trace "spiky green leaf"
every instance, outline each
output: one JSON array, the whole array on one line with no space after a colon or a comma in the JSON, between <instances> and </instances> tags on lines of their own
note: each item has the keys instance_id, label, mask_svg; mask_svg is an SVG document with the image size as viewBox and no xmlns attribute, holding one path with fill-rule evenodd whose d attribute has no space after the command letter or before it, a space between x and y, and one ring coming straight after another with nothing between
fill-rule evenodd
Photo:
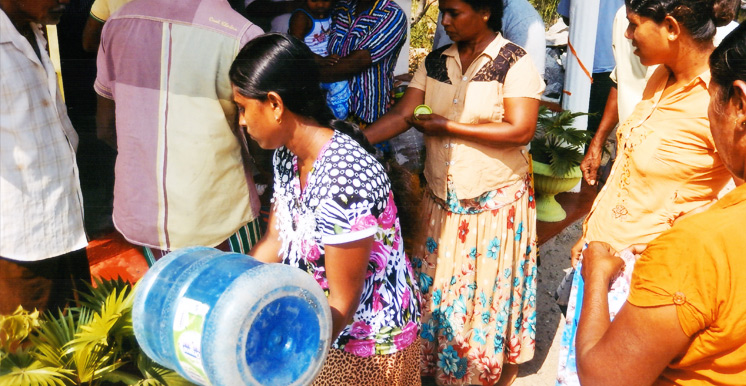
<instances>
[{"instance_id":1,"label":"spiky green leaf","mask_svg":"<svg viewBox=\"0 0 746 386\"><path fill-rule=\"evenodd\" d=\"M120 277L118 275L117 279L113 279L103 280L97 277L94 277L94 284L92 285L86 281L87 291L78 291L81 301L82 306L89 308L97 312L100 312L103 305L112 292L128 294L132 289L131 285Z\"/></svg>"},{"instance_id":2,"label":"spiky green leaf","mask_svg":"<svg viewBox=\"0 0 746 386\"><path fill-rule=\"evenodd\" d=\"M579 165L583 158L584 146L588 144L592 138L591 133L585 130L580 130L573 127L575 118L590 114L579 112L571 112L567 110L557 113L551 111L542 105L539 112L536 134L531 142L530 152L534 160L548 164L555 175L564 176L570 170Z\"/></svg>"},{"instance_id":3,"label":"spiky green leaf","mask_svg":"<svg viewBox=\"0 0 746 386\"><path fill-rule=\"evenodd\" d=\"M127 372L117 370L109 372L101 377L101 382L105 384L113 384L136 385L140 385L144 378Z\"/></svg>"},{"instance_id":4,"label":"spiky green leaf","mask_svg":"<svg viewBox=\"0 0 746 386\"><path fill-rule=\"evenodd\" d=\"M579 165L583 158L583 154L572 149L560 147L552 148L551 156L553 161L550 163L550 167L554 175L563 177L569 173L571 169Z\"/></svg>"},{"instance_id":5,"label":"spiky green leaf","mask_svg":"<svg viewBox=\"0 0 746 386\"><path fill-rule=\"evenodd\" d=\"M144 379L139 381L136 385L137 386L167 386L166 384L156 379L150 378L148 379Z\"/></svg>"},{"instance_id":6,"label":"spiky green leaf","mask_svg":"<svg viewBox=\"0 0 746 386\"><path fill-rule=\"evenodd\" d=\"M135 292L126 289L120 290L114 289L103 302L99 312L94 312L90 321L86 324L82 324L74 339L65 345L65 354L71 354L79 377L82 382L89 382L119 368L124 362L120 356L120 350L123 339L132 335L131 310Z\"/></svg>"},{"instance_id":7,"label":"spiky green leaf","mask_svg":"<svg viewBox=\"0 0 746 386\"><path fill-rule=\"evenodd\" d=\"M196 386L196 384L190 382L181 376L177 373L173 371L169 371L168 373L163 374L162 379L163 378L167 386Z\"/></svg>"},{"instance_id":8,"label":"spiky green leaf","mask_svg":"<svg viewBox=\"0 0 746 386\"><path fill-rule=\"evenodd\" d=\"M23 350L19 348L16 352L5 356L0 363L0 386L40 385L47 386L62 386L75 384L70 377L71 373L64 369L57 367L47 366L35 358L31 349Z\"/></svg>"},{"instance_id":9,"label":"spiky green leaf","mask_svg":"<svg viewBox=\"0 0 746 386\"><path fill-rule=\"evenodd\" d=\"M74 338L75 333L78 329L78 317L76 321L74 312L63 313L62 311L58 311L56 316L49 310L45 315L44 321L40 325L36 332L30 338L36 350L36 357L43 363L49 366L58 367L66 367L73 359L64 353L64 346Z\"/></svg>"},{"instance_id":10,"label":"spiky green leaf","mask_svg":"<svg viewBox=\"0 0 746 386\"><path fill-rule=\"evenodd\" d=\"M160 365L141 352L137 360L137 364L138 368L146 378L148 382L146 383L142 383L139 385L155 385L159 386L163 385L172 386L193 386L194 384L185 379L177 373Z\"/></svg>"}]
</instances>

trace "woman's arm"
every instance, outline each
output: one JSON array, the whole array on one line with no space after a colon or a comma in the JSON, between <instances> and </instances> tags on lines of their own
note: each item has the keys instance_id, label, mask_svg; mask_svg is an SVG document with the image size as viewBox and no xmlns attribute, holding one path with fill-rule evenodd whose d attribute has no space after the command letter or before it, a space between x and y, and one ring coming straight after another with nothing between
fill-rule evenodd
<instances>
[{"instance_id":1,"label":"woman's arm","mask_svg":"<svg viewBox=\"0 0 746 386\"><path fill-rule=\"evenodd\" d=\"M372 65L372 61L370 51L366 50L357 50L349 53L349 55L342 57L338 57L338 60L334 64L321 66L320 69L321 78L322 82L334 82L348 79L368 68Z\"/></svg>"},{"instance_id":2,"label":"woman's arm","mask_svg":"<svg viewBox=\"0 0 746 386\"><path fill-rule=\"evenodd\" d=\"M364 239L342 244L325 244L325 263L326 275L329 286L329 295L328 299L330 306L333 320L332 339L336 339L344 328L350 323L359 305L373 242L373 235Z\"/></svg>"},{"instance_id":3,"label":"woman's arm","mask_svg":"<svg viewBox=\"0 0 746 386\"><path fill-rule=\"evenodd\" d=\"M397 136L411 127L407 120L412 117L415 107L424 103L424 91L414 88L408 88L401 99L393 105L391 109L374 123L365 128L364 133L368 139L373 144L381 142Z\"/></svg>"},{"instance_id":4,"label":"woman's arm","mask_svg":"<svg viewBox=\"0 0 746 386\"><path fill-rule=\"evenodd\" d=\"M676 306L672 305L641 308L626 302L612 323L610 320L608 296L609 285L621 268L623 263L621 259L615 256L614 252L608 244L592 241L584 253L582 273L585 282L583 304L576 338L577 366L579 378L582 384L595 385L635 385L652 384L671 361L685 350L690 340L682 329L677 316Z\"/></svg>"},{"instance_id":5,"label":"woman's arm","mask_svg":"<svg viewBox=\"0 0 746 386\"><path fill-rule=\"evenodd\" d=\"M115 101L104 97L100 95L97 95L97 105L96 120L97 138L105 143L115 150L117 150L116 123L115 112Z\"/></svg>"},{"instance_id":6,"label":"woman's arm","mask_svg":"<svg viewBox=\"0 0 746 386\"><path fill-rule=\"evenodd\" d=\"M282 261L280 254L282 243L277 226L277 222L275 214L274 205L270 211L267 229L263 236L254 246L248 254L257 260L266 263L279 263Z\"/></svg>"},{"instance_id":7,"label":"woman's arm","mask_svg":"<svg viewBox=\"0 0 746 386\"><path fill-rule=\"evenodd\" d=\"M618 95L616 86L612 86L608 95L603 115L596 132L580 165L583 177L588 184L592 186L596 184L598 171L601 161L603 153L603 149L610 134L619 122L618 105L617 99Z\"/></svg>"},{"instance_id":8,"label":"woman's arm","mask_svg":"<svg viewBox=\"0 0 746 386\"><path fill-rule=\"evenodd\" d=\"M423 115L418 119L410 118L409 123L425 134L435 136L451 136L490 145L494 147L505 147L525 145L532 139L535 131L538 116L539 100L533 98L522 97L518 98L504 98L504 105L505 113L502 122L495 122L476 124L461 123L449 120L437 114Z\"/></svg>"},{"instance_id":9,"label":"woman's arm","mask_svg":"<svg viewBox=\"0 0 746 386\"><path fill-rule=\"evenodd\" d=\"M102 28L103 30L104 23L96 19L91 16L89 16L84 27L82 35L82 46L84 51L89 52L97 52L99 47Z\"/></svg>"}]
</instances>

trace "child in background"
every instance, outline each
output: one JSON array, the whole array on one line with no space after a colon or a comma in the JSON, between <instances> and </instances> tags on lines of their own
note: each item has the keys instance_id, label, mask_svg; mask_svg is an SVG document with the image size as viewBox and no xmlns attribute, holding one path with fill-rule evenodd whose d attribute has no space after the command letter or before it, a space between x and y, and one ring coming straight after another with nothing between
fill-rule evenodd
<instances>
[{"instance_id":1,"label":"child in background","mask_svg":"<svg viewBox=\"0 0 746 386\"><path fill-rule=\"evenodd\" d=\"M321 65L328 61L336 61L336 55L329 56L327 48L331 23L330 11L332 6L333 0L306 0L304 8L295 10L289 22L288 33L304 42L316 56L317 62ZM347 80L338 82L322 83L322 88L327 91L327 103L337 119L345 119L349 111L350 88Z\"/></svg>"}]
</instances>

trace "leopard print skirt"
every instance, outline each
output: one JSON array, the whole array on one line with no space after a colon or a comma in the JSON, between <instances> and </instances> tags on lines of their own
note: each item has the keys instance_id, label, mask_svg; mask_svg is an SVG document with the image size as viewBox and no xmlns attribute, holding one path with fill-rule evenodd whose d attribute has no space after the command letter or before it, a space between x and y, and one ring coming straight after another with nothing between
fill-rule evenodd
<instances>
[{"instance_id":1,"label":"leopard print skirt","mask_svg":"<svg viewBox=\"0 0 746 386\"><path fill-rule=\"evenodd\" d=\"M332 348L319 374L313 384L315 386L421 386L419 362L420 362L420 346L416 340L408 348L389 355L376 355L368 357L359 357L341 350Z\"/></svg>"}]
</instances>

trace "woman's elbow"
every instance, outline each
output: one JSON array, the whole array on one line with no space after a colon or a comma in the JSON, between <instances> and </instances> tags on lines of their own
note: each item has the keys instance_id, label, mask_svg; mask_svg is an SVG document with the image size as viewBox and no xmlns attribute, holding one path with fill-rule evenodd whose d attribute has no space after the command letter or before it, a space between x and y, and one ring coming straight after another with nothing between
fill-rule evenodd
<instances>
[{"instance_id":1,"label":"woman's elbow","mask_svg":"<svg viewBox=\"0 0 746 386\"><path fill-rule=\"evenodd\" d=\"M345 323L345 325L350 323L353 319L356 312L359 306L359 300L351 300L345 302L341 305L337 307Z\"/></svg>"},{"instance_id":2,"label":"woman's elbow","mask_svg":"<svg viewBox=\"0 0 746 386\"><path fill-rule=\"evenodd\" d=\"M604 363L594 360L592 356L576 356L577 374L581 385L606 386L620 385L624 384L623 380L617 380L613 378L608 370L613 364Z\"/></svg>"},{"instance_id":3,"label":"woman's elbow","mask_svg":"<svg viewBox=\"0 0 746 386\"><path fill-rule=\"evenodd\" d=\"M524 127L518 131L514 138L514 144L517 146L525 146L533 139L535 131L535 125L531 126Z\"/></svg>"},{"instance_id":4,"label":"woman's elbow","mask_svg":"<svg viewBox=\"0 0 746 386\"><path fill-rule=\"evenodd\" d=\"M523 146L528 145L533 138L533 131L529 132L531 133L524 133L517 139L518 145Z\"/></svg>"},{"instance_id":5,"label":"woman's elbow","mask_svg":"<svg viewBox=\"0 0 746 386\"><path fill-rule=\"evenodd\" d=\"M580 380L580 384L585 385L596 385L603 384L603 380L598 378L597 369L599 364L589 364L587 359L576 358L577 371L578 379Z\"/></svg>"}]
</instances>

